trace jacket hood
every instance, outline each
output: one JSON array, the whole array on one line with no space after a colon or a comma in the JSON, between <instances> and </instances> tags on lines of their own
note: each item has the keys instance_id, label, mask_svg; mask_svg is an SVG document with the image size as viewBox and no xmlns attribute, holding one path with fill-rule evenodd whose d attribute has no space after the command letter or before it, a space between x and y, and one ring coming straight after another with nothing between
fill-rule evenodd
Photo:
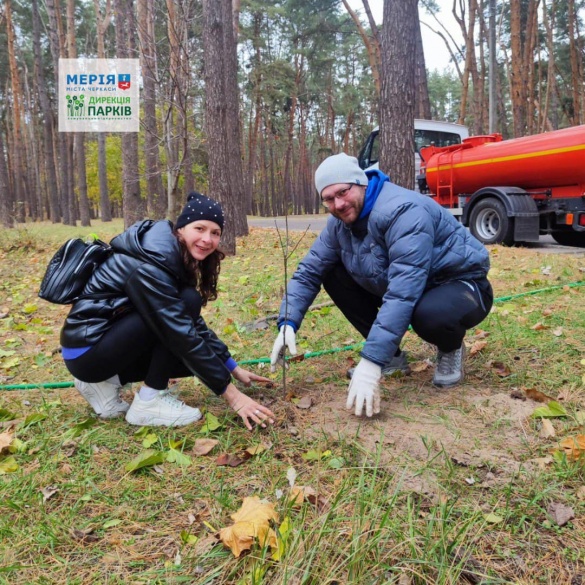
<instances>
[{"instance_id":1,"label":"jacket hood","mask_svg":"<svg viewBox=\"0 0 585 585\"><path fill-rule=\"evenodd\" d=\"M172 232L173 227L171 222L167 220L158 221L150 220L144 220L134 224L121 234L113 238L110 243L115 252L122 253L157 266L179 278L184 278L185 275L179 243Z\"/></svg>"},{"instance_id":2,"label":"jacket hood","mask_svg":"<svg viewBox=\"0 0 585 585\"><path fill-rule=\"evenodd\" d=\"M366 171L366 175L368 178L368 186L365 194L364 207L358 219L362 219L368 216L373 208L378 196L386 182L389 182L389 177L381 171L374 169L375 170Z\"/></svg>"}]
</instances>

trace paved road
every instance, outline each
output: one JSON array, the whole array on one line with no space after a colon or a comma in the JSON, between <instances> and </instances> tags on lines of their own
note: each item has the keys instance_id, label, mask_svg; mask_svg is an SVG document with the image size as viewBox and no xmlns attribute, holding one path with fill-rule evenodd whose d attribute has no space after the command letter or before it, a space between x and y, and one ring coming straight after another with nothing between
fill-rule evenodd
<instances>
[{"instance_id":1,"label":"paved road","mask_svg":"<svg viewBox=\"0 0 585 585\"><path fill-rule=\"evenodd\" d=\"M288 226L290 231L303 231L307 230L319 233L325 225L328 217L327 213L317 215L297 215L288 217ZM559 253L568 254L585 255L585 249L558 245L551 236L541 236L539 242L535 243L525 243L524 247L529 248L541 253ZM270 228L284 230L286 223L284 216L267 218L261 217L248 216L248 225L251 227L257 227Z\"/></svg>"}]
</instances>

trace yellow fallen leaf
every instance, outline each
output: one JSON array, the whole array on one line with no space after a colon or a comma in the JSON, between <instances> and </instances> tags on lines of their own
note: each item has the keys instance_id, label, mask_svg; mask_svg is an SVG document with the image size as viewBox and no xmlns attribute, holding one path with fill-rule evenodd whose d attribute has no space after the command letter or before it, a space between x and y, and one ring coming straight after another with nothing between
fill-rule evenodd
<instances>
[{"instance_id":1,"label":"yellow fallen leaf","mask_svg":"<svg viewBox=\"0 0 585 585\"><path fill-rule=\"evenodd\" d=\"M317 493L314 489L309 486L296 486L296 485L291 488L290 493L290 499L293 503L293 507L297 508L301 506L305 500L311 497L316 497Z\"/></svg>"},{"instance_id":2,"label":"yellow fallen leaf","mask_svg":"<svg viewBox=\"0 0 585 585\"><path fill-rule=\"evenodd\" d=\"M264 502L256 496L244 498L241 508L230 517L236 522L231 526L224 528L220 531L220 539L227 547L231 549L234 556L239 557L242 552L251 548L255 538L257 537L262 547L268 544L272 549L277 546L276 536L270 527L269 521L278 522L278 515L273 504Z\"/></svg>"},{"instance_id":3,"label":"yellow fallen leaf","mask_svg":"<svg viewBox=\"0 0 585 585\"><path fill-rule=\"evenodd\" d=\"M564 451L566 455L568 460L575 461L581 458L585 455L585 435L580 434L574 437L569 437L565 439L560 442L560 446Z\"/></svg>"},{"instance_id":4,"label":"yellow fallen leaf","mask_svg":"<svg viewBox=\"0 0 585 585\"><path fill-rule=\"evenodd\" d=\"M245 450L248 454L252 455L252 456L260 454L265 451L269 449L271 446L271 444L260 443L258 444L250 447Z\"/></svg>"}]
</instances>

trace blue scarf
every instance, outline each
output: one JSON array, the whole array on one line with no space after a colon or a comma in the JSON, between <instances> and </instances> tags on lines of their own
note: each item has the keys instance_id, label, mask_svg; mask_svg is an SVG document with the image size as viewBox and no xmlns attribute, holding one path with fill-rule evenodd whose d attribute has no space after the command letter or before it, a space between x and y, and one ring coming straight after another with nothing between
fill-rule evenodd
<instances>
[{"instance_id":1,"label":"blue scarf","mask_svg":"<svg viewBox=\"0 0 585 585\"><path fill-rule=\"evenodd\" d=\"M368 185L366 190L363 209L358 218L359 219L367 217L370 213L383 187L385 182L390 181L389 177L379 170L370 170L365 172L368 179Z\"/></svg>"}]
</instances>

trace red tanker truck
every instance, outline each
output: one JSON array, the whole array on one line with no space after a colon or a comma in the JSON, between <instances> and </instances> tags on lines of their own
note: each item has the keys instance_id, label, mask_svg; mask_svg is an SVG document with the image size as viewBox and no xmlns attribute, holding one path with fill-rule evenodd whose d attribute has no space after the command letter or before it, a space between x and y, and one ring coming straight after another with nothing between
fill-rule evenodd
<instances>
[{"instance_id":1,"label":"red tanker truck","mask_svg":"<svg viewBox=\"0 0 585 585\"><path fill-rule=\"evenodd\" d=\"M487 244L537 241L540 234L550 234L561 245L585 247L585 125L511 140L503 140L501 134L468 137L460 144L443 147L430 146L421 148L421 171L418 181L421 192L430 194L440 204L451 209L480 241Z\"/></svg>"}]
</instances>

